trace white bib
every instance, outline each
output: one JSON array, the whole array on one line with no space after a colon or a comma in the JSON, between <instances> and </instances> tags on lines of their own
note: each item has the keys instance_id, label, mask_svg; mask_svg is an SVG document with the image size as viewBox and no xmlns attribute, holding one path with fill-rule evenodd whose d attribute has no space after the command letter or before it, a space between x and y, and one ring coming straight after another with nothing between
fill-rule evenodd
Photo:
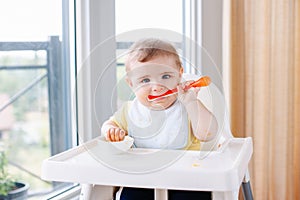
<instances>
[{"instance_id":1,"label":"white bib","mask_svg":"<svg viewBox=\"0 0 300 200\"><path fill-rule=\"evenodd\" d=\"M134 99L130 107L128 114L128 135L134 138L134 143L135 147L142 148L170 149L182 149L187 145L188 141L188 133L189 135L188 126L188 116L185 108L181 102L177 100L173 105L168 108L164 110L151 110L146 107L140 103L137 99Z\"/></svg>"}]
</instances>

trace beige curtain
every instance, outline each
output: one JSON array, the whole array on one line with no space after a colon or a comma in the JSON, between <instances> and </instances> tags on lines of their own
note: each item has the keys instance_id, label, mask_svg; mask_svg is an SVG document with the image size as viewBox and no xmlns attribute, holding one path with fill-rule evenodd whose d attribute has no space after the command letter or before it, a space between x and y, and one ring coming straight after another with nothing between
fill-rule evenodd
<instances>
[{"instance_id":1,"label":"beige curtain","mask_svg":"<svg viewBox=\"0 0 300 200\"><path fill-rule=\"evenodd\" d=\"M231 41L230 48L231 84L230 89L232 129L234 135L238 137L252 136L254 144L254 152L249 168L254 199L268 199L272 200L295 199L300 199L300 0L231 0Z\"/></svg>"}]
</instances>

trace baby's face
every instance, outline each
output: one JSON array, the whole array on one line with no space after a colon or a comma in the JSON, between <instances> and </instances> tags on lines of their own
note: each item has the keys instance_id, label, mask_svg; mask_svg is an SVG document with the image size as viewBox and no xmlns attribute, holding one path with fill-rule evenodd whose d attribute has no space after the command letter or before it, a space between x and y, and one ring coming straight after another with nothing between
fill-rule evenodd
<instances>
[{"instance_id":1,"label":"baby's face","mask_svg":"<svg viewBox=\"0 0 300 200\"><path fill-rule=\"evenodd\" d=\"M138 100L145 106L151 109L156 110L162 110L167 108L173 104L176 101L177 95L173 95L155 100L153 101L149 101L148 98L149 95L159 95L165 93L167 90L176 88L180 81L183 70L177 66L175 60L171 57L160 56L149 61L141 63L142 62L131 63L130 68L127 73L127 82L134 92Z\"/></svg>"}]
</instances>

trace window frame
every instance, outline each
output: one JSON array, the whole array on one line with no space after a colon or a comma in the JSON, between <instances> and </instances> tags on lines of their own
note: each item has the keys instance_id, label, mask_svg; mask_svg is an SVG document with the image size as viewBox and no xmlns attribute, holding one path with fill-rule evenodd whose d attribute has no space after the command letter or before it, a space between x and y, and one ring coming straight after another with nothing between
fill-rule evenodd
<instances>
[{"instance_id":1,"label":"window frame","mask_svg":"<svg viewBox=\"0 0 300 200\"><path fill-rule=\"evenodd\" d=\"M116 43L114 37L115 33L115 29L114 25L115 21L115 1L107 0L100 1L96 0L84 1L76 0L76 25L77 73L77 103L78 131L79 143L85 142L100 135L100 126L112 113L109 105L113 104L116 105L116 102L111 102L111 100L102 96L95 103L94 92L98 85L98 77L105 72L108 65L116 65L115 61L116 57ZM116 79L115 74L117 69L109 68L108 72L113 76L106 76L103 81L106 86L101 93L111 93ZM101 53L96 56L94 55L99 49ZM102 47L106 47L110 47L106 49L101 49ZM100 114L97 117L95 113Z\"/></svg>"}]
</instances>

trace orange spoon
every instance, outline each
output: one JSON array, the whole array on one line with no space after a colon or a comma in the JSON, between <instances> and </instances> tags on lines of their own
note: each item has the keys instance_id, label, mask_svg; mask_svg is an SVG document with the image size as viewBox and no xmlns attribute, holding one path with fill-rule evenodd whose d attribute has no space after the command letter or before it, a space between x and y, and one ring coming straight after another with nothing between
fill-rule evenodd
<instances>
[{"instance_id":1,"label":"orange spoon","mask_svg":"<svg viewBox=\"0 0 300 200\"><path fill-rule=\"evenodd\" d=\"M209 85L211 81L210 77L206 76L202 77L189 85L188 84L188 89L192 87L202 87L207 86ZM164 93L160 95L154 96L156 95L149 95L148 97L148 101L153 101L157 99L158 98L165 97L176 94L177 92L178 94L178 91L176 87L175 89L169 90Z\"/></svg>"}]
</instances>

